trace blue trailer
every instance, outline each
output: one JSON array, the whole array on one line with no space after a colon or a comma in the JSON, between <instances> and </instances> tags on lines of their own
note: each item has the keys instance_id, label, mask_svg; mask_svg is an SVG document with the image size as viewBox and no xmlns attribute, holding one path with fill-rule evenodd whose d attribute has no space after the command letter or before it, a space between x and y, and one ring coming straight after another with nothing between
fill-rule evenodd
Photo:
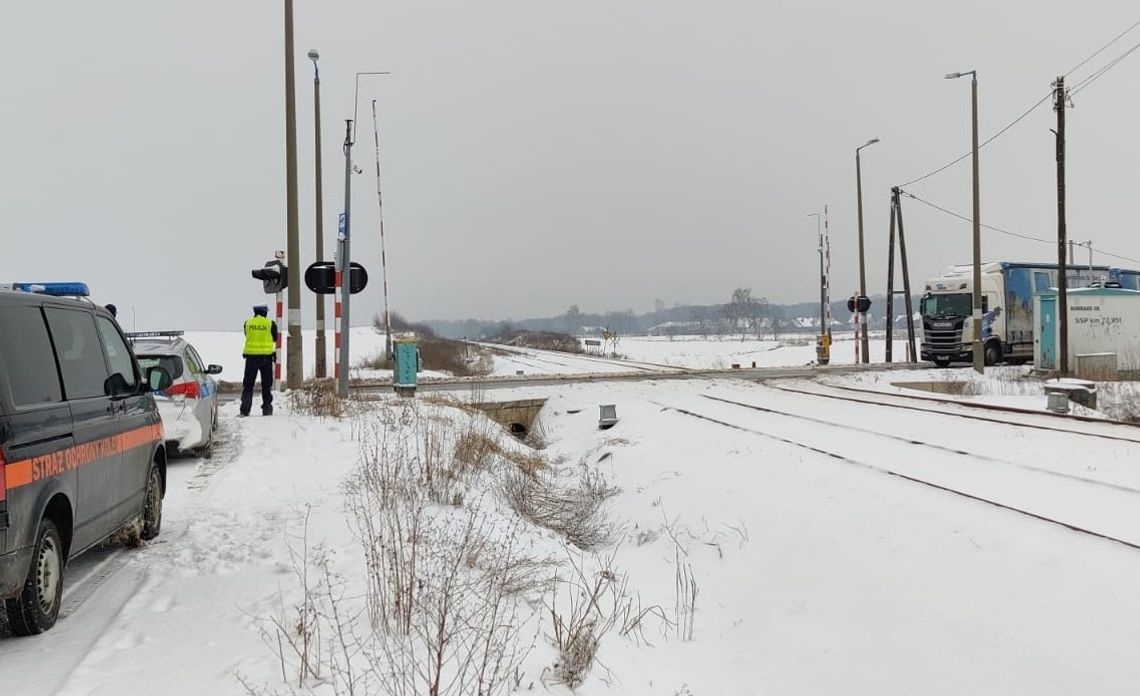
<instances>
[{"instance_id":1,"label":"blue trailer","mask_svg":"<svg viewBox=\"0 0 1140 696\"><path fill-rule=\"evenodd\" d=\"M981 284L983 323L982 335L986 364L1028 362L1034 358L1034 295L1059 285L1057 264L1005 262L990 262L981 265ZM921 359L945 366L955 362L970 362L972 358L973 328L972 321L973 265L965 264L950 267L940 276L927 281L921 305L922 327ZM1067 288L1081 288L1099 284L1140 291L1140 271L1106 266L1068 266L1067 273Z\"/></svg>"}]
</instances>

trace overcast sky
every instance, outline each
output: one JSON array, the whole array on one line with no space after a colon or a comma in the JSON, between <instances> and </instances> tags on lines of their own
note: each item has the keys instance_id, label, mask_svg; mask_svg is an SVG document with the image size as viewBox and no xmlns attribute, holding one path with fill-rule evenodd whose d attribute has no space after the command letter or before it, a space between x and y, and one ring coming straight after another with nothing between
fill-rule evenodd
<instances>
[{"instance_id":1,"label":"overcast sky","mask_svg":"<svg viewBox=\"0 0 1140 696\"><path fill-rule=\"evenodd\" d=\"M373 283L353 304L356 325L382 307L370 100L378 102L392 307L414 318L518 318L561 313L572 303L591 311L727 301L736 285L783 303L819 297L814 213L829 203L836 298L858 286L854 148L874 136L883 141L863 151L868 290L885 289L888 190L969 151L969 81L944 81L946 72L978 69L983 140L1049 92L1051 82L1138 19L1136 2L1035 0L883 1L484 0L475 2L296 0L296 53L302 265L315 258L311 47L321 51L326 257L330 259L343 192L343 119L352 117L354 72L391 69L392 76L361 78L357 158L364 173L353 177L353 258L368 267ZM285 246L283 2L246 0L4 0L0 5L0 59L5 67L0 105L0 280L85 279L99 301L117 303L127 328L233 328L266 296L248 273ZM1140 61L1140 50L1075 97L1067 116L1069 233L1108 251L1139 259ZM1056 238L1053 113L1046 103L981 153L982 221L1020 234ZM904 202L913 283L971 258L970 225L908 200ZM969 160L909 190L963 215L971 212ZM1055 246L984 231L982 256L990 260L1055 260ZM1073 84L1140 41L1139 28L1068 78ZM312 295L304 291L305 325L313 319Z\"/></svg>"}]
</instances>

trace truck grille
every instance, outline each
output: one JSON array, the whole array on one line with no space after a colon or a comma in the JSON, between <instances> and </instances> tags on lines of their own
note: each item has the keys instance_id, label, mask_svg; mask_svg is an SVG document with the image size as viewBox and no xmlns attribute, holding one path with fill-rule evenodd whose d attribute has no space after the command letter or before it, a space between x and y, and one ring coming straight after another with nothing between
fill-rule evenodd
<instances>
[{"instance_id":1,"label":"truck grille","mask_svg":"<svg viewBox=\"0 0 1140 696\"><path fill-rule=\"evenodd\" d=\"M960 348L962 331L965 318L950 320L923 320L923 340L924 348L936 352L958 352Z\"/></svg>"}]
</instances>

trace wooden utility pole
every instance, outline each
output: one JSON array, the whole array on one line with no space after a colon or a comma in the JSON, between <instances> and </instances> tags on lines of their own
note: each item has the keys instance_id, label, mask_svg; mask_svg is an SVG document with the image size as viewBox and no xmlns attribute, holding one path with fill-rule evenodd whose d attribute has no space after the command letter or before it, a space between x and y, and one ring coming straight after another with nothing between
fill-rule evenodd
<instances>
[{"instance_id":1,"label":"wooden utility pole","mask_svg":"<svg viewBox=\"0 0 1140 696\"><path fill-rule=\"evenodd\" d=\"M894 294L894 259L896 223L896 192L892 190L890 205L889 230L888 271L885 312L886 316L886 326L885 363L893 363L893 351L894 307L893 302Z\"/></svg>"},{"instance_id":2,"label":"wooden utility pole","mask_svg":"<svg viewBox=\"0 0 1140 696\"><path fill-rule=\"evenodd\" d=\"M888 334L886 349L886 363L892 362L893 352L893 326L894 308L893 299L895 294L904 294L908 337L907 362L917 362L913 308L905 241L905 237L901 204L901 190L895 186L891 191L887 294L886 303ZM894 256L896 229L898 241L900 262L903 282L903 291L894 291Z\"/></svg>"},{"instance_id":3,"label":"wooden utility pole","mask_svg":"<svg viewBox=\"0 0 1140 696\"><path fill-rule=\"evenodd\" d=\"M916 350L916 340L911 286L909 276L909 268L905 242L905 234L901 204L900 190L896 187L893 191L897 221L900 252L900 259L902 271L904 301L907 315L907 321L909 362L918 362L918 354Z\"/></svg>"},{"instance_id":4,"label":"wooden utility pole","mask_svg":"<svg viewBox=\"0 0 1140 696\"><path fill-rule=\"evenodd\" d=\"M1064 86L1064 76L1059 76L1054 83L1054 108L1057 114L1056 143L1057 197L1058 223L1058 288L1059 356L1060 374L1068 374L1069 366L1067 283L1066 241L1065 178L1065 110L1066 92Z\"/></svg>"}]
</instances>

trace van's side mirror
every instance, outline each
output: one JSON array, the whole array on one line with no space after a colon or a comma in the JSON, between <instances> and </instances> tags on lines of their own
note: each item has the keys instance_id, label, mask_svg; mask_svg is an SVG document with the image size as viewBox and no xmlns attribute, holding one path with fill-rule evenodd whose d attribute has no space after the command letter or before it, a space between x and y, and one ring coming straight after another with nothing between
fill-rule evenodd
<instances>
[{"instance_id":1,"label":"van's side mirror","mask_svg":"<svg viewBox=\"0 0 1140 696\"><path fill-rule=\"evenodd\" d=\"M169 372L164 368L160 366L155 366L147 369L146 374L146 382L150 391L163 391L169 388L173 384L173 380Z\"/></svg>"},{"instance_id":2,"label":"van's side mirror","mask_svg":"<svg viewBox=\"0 0 1140 696\"><path fill-rule=\"evenodd\" d=\"M124 376L118 372L108 377L104 382L104 394L107 396L117 397L137 392L137 387L128 384Z\"/></svg>"},{"instance_id":3,"label":"van's side mirror","mask_svg":"<svg viewBox=\"0 0 1140 696\"><path fill-rule=\"evenodd\" d=\"M223 371L223 367L221 365L213 364L209 364L206 370L206 374L215 375L219 374Z\"/></svg>"}]
</instances>

